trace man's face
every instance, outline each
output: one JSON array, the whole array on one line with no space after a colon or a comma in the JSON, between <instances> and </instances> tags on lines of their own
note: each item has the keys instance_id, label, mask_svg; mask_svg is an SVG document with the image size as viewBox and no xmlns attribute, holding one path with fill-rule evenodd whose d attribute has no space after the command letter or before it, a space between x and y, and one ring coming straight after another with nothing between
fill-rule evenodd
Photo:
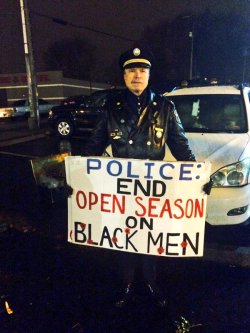
<instances>
[{"instance_id":1,"label":"man's face","mask_svg":"<svg viewBox=\"0 0 250 333\"><path fill-rule=\"evenodd\" d=\"M124 79L126 87L133 93L136 95L140 95L145 89L148 85L149 78L150 74L150 72L149 68L137 67L133 68L128 68L124 70Z\"/></svg>"}]
</instances>

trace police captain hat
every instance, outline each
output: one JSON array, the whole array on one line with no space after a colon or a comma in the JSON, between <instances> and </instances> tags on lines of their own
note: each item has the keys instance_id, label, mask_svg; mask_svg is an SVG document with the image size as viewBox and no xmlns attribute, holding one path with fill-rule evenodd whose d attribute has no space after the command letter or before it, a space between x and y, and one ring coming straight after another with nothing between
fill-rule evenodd
<instances>
[{"instance_id":1,"label":"police captain hat","mask_svg":"<svg viewBox=\"0 0 250 333\"><path fill-rule=\"evenodd\" d=\"M129 50L121 54L119 61L119 64L122 70L123 69L137 67L139 67L150 68L152 64L152 56L150 52L146 50L141 48L136 47L134 48Z\"/></svg>"}]
</instances>

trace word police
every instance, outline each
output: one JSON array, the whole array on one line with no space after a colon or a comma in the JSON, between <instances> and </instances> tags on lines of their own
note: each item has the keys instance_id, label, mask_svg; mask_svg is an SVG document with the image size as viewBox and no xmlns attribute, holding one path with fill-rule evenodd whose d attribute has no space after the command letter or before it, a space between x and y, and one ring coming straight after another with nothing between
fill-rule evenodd
<instances>
[{"instance_id":1,"label":"word police","mask_svg":"<svg viewBox=\"0 0 250 333\"><path fill-rule=\"evenodd\" d=\"M178 180L183 181L191 181L194 179L198 179L201 177L195 173L194 167L195 168L201 169L201 164L187 163L188 162L174 164L169 162L159 164L152 161L145 161L143 164L143 175L141 171L136 170L136 163L124 160L122 164L121 161L113 159L109 161L103 165L103 160L96 158L88 158L86 161L86 170L87 174L93 174L105 168L108 175L114 177L118 177L137 178L142 177L146 179L153 179L153 175L162 179L167 180L173 180L173 174L176 170L177 166L179 168L178 173ZM123 165L125 161L127 165ZM191 173L194 172L194 175Z\"/></svg>"}]
</instances>

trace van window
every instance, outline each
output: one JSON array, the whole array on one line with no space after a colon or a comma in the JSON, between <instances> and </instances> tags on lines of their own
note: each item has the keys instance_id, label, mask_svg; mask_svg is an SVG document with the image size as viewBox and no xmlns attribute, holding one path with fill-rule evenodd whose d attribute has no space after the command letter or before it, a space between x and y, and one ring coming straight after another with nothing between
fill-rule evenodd
<instances>
[{"instance_id":1,"label":"van window","mask_svg":"<svg viewBox=\"0 0 250 333\"><path fill-rule=\"evenodd\" d=\"M203 131L214 133L223 132L240 133L247 132L246 119L245 111L241 101L240 95L225 95L218 94L214 95L191 95L173 96L169 97L174 103L184 128L186 132L205 132Z\"/></svg>"}]
</instances>

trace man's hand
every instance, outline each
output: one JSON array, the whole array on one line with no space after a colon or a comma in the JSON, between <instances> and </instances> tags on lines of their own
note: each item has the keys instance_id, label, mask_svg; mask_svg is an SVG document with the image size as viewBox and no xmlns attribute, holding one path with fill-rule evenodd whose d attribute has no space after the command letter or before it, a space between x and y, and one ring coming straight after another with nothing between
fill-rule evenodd
<instances>
[{"instance_id":1,"label":"man's hand","mask_svg":"<svg viewBox=\"0 0 250 333\"><path fill-rule=\"evenodd\" d=\"M73 188L69 185L66 183L64 186L65 195L66 197L70 197L73 193Z\"/></svg>"},{"instance_id":2,"label":"man's hand","mask_svg":"<svg viewBox=\"0 0 250 333\"><path fill-rule=\"evenodd\" d=\"M210 194L213 184L213 180L210 178L209 182L205 184L204 183L203 190L207 195L211 195Z\"/></svg>"}]
</instances>

